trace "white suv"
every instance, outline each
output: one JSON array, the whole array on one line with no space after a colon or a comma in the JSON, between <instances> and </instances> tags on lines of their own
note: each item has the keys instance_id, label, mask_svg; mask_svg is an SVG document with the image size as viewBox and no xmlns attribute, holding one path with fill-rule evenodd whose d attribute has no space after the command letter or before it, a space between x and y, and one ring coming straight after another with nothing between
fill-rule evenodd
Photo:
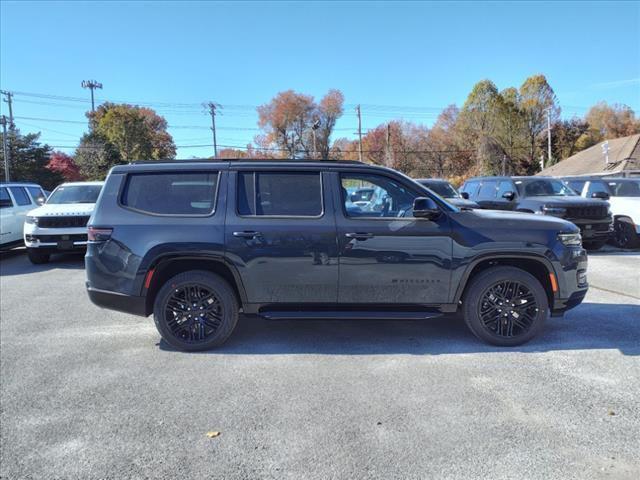
<instances>
[{"instance_id":1,"label":"white suv","mask_svg":"<svg viewBox=\"0 0 640 480\"><path fill-rule=\"evenodd\" d=\"M28 213L24 225L24 240L30 261L35 264L48 263L51 253L58 253L85 250L87 242L87 223L93 211L104 182L75 182L60 185L51 194L44 205Z\"/></svg>"},{"instance_id":2,"label":"white suv","mask_svg":"<svg viewBox=\"0 0 640 480\"><path fill-rule=\"evenodd\" d=\"M25 218L28 212L38 205L42 205L46 198L45 192L39 185L32 183L11 182L9 183L0 183L0 248L5 249L23 245L23 226Z\"/></svg>"},{"instance_id":3,"label":"white suv","mask_svg":"<svg viewBox=\"0 0 640 480\"><path fill-rule=\"evenodd\" d=\"M562 180L571 188L584 197L591 198L596 197L608 200L614 221L614 235L612 242L620 248L635 248L640 246L640 178L612 178L590 177L566 177Z\"/></svg>"}]
</instances>

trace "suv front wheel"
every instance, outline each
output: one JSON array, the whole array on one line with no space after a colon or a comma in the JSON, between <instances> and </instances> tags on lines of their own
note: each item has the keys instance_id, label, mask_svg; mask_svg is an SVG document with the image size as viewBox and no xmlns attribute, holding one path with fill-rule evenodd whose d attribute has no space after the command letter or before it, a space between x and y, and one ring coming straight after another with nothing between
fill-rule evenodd
<instances>
[{"instance_id":1,"label":"suv front wheel","mask_svg":"<svg viewBox=\"0 0 640 480\"><path fill-rule=\"evenodd\" d=\"M491 344L501 346L516 346L527 342L539 333L548 315L548 299L545 290L535 277L523 270L508 266L496 266L481 272L472 279L464 297L463 309L465 321L470 330L479 338Z\"/></svg>"},{"instance_id":2,"label":"suv front wheel","mask_svg":"<svg viewBox=\"0 0 640 480\"><path fill-rule=\"evenodd\" d=\"M32 264L43 264L48 263L50 259L50 253L45 253L36 248L27 248L27 254L29 259Z\"/></svg>"},{"instance_id":3,"label":"suv front wheel","mask_svg":"<svg viewBox=\"0 0 640 480\"><path fill-rule=\"evenodd\" d=\"M154 304L154 319L157 329L164 340L175 348L184 351L198 351L211 349L224 343L234 330L238 320L239 306L235 295L229 284L220 276L204 271L189 271L174 276L165 283L156 296Z\"/></svg>"}]
</instances>

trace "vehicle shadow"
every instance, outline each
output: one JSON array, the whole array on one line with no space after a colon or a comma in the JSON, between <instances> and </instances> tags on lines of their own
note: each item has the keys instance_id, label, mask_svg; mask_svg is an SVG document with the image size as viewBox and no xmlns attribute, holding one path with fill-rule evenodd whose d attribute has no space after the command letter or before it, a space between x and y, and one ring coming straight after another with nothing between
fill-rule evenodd
<instances>
[{"instance_id":1,"label":"vehicle shadow","mask_svg":"<svg viewBox=\"0 0 640 480\"><path fill-rule=\"evenodd\" d=\"M338 321L302 320L273 321L251 316L243 316L230 339L220 348L201 354L241 354L245 355L276 354L376 355L393 354L428 355L503 352L535 353L564 350L616 349L625 355L640 355L640 305L585 303L561 317L550 318L542 335L525 345L517 347L497 347L485 344L473 336L460 317L444 317L436 319L416 321L384 321L378 320ZM161 350L175 351L167 342L162 341L158 344Z\"/></svg>"},{"instance_id":2,"label":"vehicle shadow","mask_svg":"<svg viewBox=\"0 0 640 480\"><path fill-rule=\"evenodd\" d=\"M27 258L25 249L17 249L0 253L0 276L8 276L21 275L41 272L56 269L84 269L84 253L62 254L56 254L52 255L49 263L38 265L32 264Z\"/></svg>"}]
</instances>

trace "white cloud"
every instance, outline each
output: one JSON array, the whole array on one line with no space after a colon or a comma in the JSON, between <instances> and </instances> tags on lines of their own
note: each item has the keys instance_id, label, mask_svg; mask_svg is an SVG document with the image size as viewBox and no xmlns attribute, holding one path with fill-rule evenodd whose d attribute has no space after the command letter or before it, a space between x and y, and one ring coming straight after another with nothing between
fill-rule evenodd
<instances>
[{"instance_id":1,"label":"white cloud","mask_svg":"<svg viewBox=\"0 0 640 480\"><path fill-rule=\"evenodd\" d=\"M606 82L593 84L592 87L599 89L612 89L629 86L634 85L640 85L640 78L632 78L634 79L621 80Z\"/></svg>"}]
</instances>

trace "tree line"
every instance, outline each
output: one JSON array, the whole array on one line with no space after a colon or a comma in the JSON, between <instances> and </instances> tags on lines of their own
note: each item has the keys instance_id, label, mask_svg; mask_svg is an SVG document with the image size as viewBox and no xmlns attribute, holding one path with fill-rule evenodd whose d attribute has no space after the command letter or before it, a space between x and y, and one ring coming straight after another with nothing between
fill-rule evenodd
<instances>
[{"instance_id":1,"label":"tree line","mask_svg":"<svg viewBox=\"0 0 640 480\"><path fill-rule=\"evenodd\" d=\"M583 118L562 119L560 106L553 90L542 74L528 78L518 87L510 87L500 91L491 80L482 80L474 86L462 106L451 105L442 110L431 128L419 123L400 120L389 121L363 132L361 145L358 139L335 138L335 125L344 113L344 95L338 90L331 90L317 102L313 96L291 90L280 92L266 104L257 107L258 125L261 131L245 149L226 148L219 151L218 158L281 158L358 160L361 155L364 162L391 167L415 177L444 177L457 183L470 176L484 174L532 174L538 171L541 158L547 166L604 140L640 133L640 121L629 107L601 102L591 107ZM12 127L8 133L12 179L37 182L50 189L62 181L103 179L112 166L138 160L175 159L176 148L165 119L150 108L106 102L87 114L89 127L72 155L54 151L48 145L39 143L39 133L24 134ZM547 153L547 122L551 123L551 157ZM0 156L0 175L4 176L4 158Z\"/></svg>"}]
</instances>

